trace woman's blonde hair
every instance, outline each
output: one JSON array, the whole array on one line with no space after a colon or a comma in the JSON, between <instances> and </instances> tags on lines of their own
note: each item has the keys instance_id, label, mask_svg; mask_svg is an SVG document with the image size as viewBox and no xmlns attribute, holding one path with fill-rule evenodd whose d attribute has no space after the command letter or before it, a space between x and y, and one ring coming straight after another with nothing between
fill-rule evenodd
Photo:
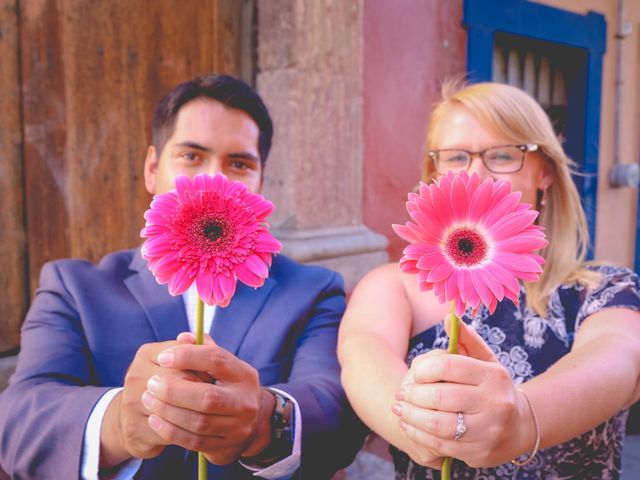
<instances>
[{"instance_id":1,"label":"woman's blonde hair","mask_svg":"<svg viewBox=\"0 0 640 480\"><path fill-rule=\"evenodd\" d=\"M581 205L579 194L571 177L571 169L576 165L568 158L555 134L548 116L536 101L525 92L513 86L495 83L482 83L464 86L457 82L445 82L442 93L444 98L433 110L427 131L426 152L437 148L440 129L444 127L443 119L453 108L462 107L490 130L514 144L537 144L552 175L553 180L546 193L546 202L540 213L538 223L544 227L549 244L542 252L545 262L540 280L533 283L526 282L527 306L543 316L547 316L549 296L561 283L578 282L591 286L597 283L599 276L583 266L589 242L589 235L585 215ZM432 182L436 174L434 164L426 154L423 169L423 181Z\"/></svg>"}]
</instances>

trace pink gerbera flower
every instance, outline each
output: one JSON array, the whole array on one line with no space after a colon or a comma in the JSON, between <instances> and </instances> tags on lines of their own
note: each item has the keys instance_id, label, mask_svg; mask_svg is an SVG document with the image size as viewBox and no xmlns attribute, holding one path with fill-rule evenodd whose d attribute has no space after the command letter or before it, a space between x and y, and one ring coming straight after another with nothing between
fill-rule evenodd
<instances>
[{"instance_id":1,"label":"pink gerbera flower","mask_svg":"<svg viewBox=\"0 0 640 480\"><path fill-rule=\"evenodd\" d=\"M512 192L508 181L487 179L481 182L476 174L470 176L464 171L456 175L450 172L435 183L429 185L421 183L418 194L410 193L406 208L414 222L392 226L398 235L412 244L405 248L399 267L405 272L417 273L421 291L433 289L440 302L455 301L455 314L460 317L469 305L475 310L483 302L493 314L498 302L505 297L518 304L520 289L519 280L538 281L544 259L535 252L547 245L542 228L533 223L539 214L527 204L520 203L521 192Z\"/></svg>"},{"instance_id":2,"label":"pink gerbera flower","mask_svg":"<svg viewBox=\"0 0 640 480\"><path fill-rule=\"evenodd\" d=\"M237 278L249 286L260 287L268 276L272 255L279 252L283 246L268 232L266 218L274 209L272 204L259 194L254 194L241 182L231 182L221 173L214 177L204 174L197 174L192 181L182 174L176 178L176 189L164 194L156 195L152 201L150 209L145 212L146 224L140 235L146 239L142 247L142 255L159 284L167 284L170 295L179 295L185 292L195 281L200 298L209 305L227 306L235 291Z\"/></svg>"}]
</instances>

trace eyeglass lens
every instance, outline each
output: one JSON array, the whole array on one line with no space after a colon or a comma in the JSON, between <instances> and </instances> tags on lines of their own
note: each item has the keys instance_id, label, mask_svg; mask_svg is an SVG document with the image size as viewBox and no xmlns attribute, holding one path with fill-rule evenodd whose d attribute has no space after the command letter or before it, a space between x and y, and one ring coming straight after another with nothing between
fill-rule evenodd
<instances>
[{"instance_id":1,"label":"eyeglass lens","mask_svg":"<svg viewBox=\"0 0 640 480\"><path fill-rule=\"evenodd\" d=\"M481 156L483 162L488 169L495 173L509 173L517 171L521 168L525 153L519 146L501 146L488 149L483 152ZM446 150L438 150L434 158L437 170L441 173L445 173L448 171L456 172L468 169L472 160L472 156L477 156L479 152L470 152L463 150Z\"/></svg>"}]
</instances>

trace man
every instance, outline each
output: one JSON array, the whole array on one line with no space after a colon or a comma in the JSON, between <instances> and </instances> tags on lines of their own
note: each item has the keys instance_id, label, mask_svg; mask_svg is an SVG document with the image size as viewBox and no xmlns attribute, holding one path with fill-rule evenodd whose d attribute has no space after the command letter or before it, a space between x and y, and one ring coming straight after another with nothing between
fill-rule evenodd
<instances>
[{"instance_id":1,"label":"man","mask_svg":"<svg viewBox=\"0 0 640 480\"><path fill-rule=\"evenodd\" d=\"M0 464L15 479L130 478L195 478L197 449L209 460L209 478L327 478L351 461L361 443L365 431L347 403L340 381L335 351L338 323L345 307L344 293L340 276L319 267L301 266L281 255L275 256L268 280L258 290L240 284L228 308L207 309L204 316L211 326L204 345L195 345L189 324L194 322L195 289L175 298L154 280L138 250L110 253L97 266L80 260L61 260L44 265L38 290L24 324L18 367L7 390L0 397ZM161 101L154 114L153 139L144 166L145 187L151 195L171 191L177 174L222 173L259 193L272 135L271 119L260 97L244 83L229 76L207 75L178 86Z\"/></svg>"}]
</instances>

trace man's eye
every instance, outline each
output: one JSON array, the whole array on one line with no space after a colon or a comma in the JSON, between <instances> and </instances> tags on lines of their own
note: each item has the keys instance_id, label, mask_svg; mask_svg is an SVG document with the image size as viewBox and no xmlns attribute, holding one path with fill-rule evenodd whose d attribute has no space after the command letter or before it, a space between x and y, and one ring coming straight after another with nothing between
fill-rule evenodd
<instances>
[{"instance_id":1,"label":"man's eye","mask_svg":"<svg viewBox=\"0 0 640 480\"><path fill-rule=\"evenodd\" d=\"M244 170L249 168L249 166L244 162L240 160L235 160L231 162L231 164L232 168L240 170Z\"/></svg>"},{"instance_id":2,"label":"man's eye","mask_svg":"<svg viewBox=\"0 0 640 480\"><path fill-rule=\"evenodd\" d=\"M181 154L181 156L182 158L189 162L194 162L198 160L199 160L199 156L195 153L191 152L185 152Z\"/></svg>"}]
</instances>

